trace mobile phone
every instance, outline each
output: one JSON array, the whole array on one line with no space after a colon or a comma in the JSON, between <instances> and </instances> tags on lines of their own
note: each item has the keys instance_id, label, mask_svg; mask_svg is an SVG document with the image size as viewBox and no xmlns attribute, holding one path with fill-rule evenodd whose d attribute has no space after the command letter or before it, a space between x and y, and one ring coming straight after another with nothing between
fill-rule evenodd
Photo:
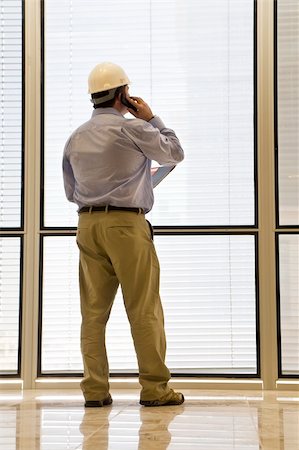
<instances>
[{"instance_id":1,"label":"mobile phone","mask_svg":"<svg viewBox=\"0 0 299 450\"><path fill-rule=\"evenodd\" d=\"M123 104L127 107L135 111L137 111L137 108L127 100L124 94L121 95L121 100L122 104Z\"/></svg>"}]
</instances>

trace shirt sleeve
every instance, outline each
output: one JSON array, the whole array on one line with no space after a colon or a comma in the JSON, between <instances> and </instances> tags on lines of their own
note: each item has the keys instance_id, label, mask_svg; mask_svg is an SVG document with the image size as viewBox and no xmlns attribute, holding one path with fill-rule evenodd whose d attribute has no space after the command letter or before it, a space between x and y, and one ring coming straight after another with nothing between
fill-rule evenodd
<instances>
[{"instance_id":1,"label":"shirt sleeve","mask_svg":"<svg viewBox=\"0 0 299 450\"><path fill-rule=\"evenodd\" d=\"M69 160L67 154L70 144L70 139L69 139L66 144L64 150L62 165L64 186L66 196L69 201L74 202L73 195L74 195L75 185L75 180L72 168Z\"/></svg>"},{"instance_id":2,"label":"shirt sleeve","mask_svg":"<svg viewBox=\"0 0 299 450\"><path fill-rule=\"evenodd\" d=\"M123 130L126 135L136 144L141 151L148 159L157 161L160 165L172 165L181 162L184 158L184 153L179 140L173 130L166 127L163 122L159 117L155 116L150 122L143 121L140 119L133 119L129 127L125 127Z\"/></svg>"}]
</instances>

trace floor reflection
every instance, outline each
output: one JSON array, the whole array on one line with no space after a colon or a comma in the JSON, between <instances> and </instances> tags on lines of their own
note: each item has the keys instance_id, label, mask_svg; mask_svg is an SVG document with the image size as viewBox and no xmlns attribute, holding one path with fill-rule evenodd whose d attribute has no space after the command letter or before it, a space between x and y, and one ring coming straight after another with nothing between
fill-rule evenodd
<instances>
[{"instance_id":1,"label":"floor reflection","mask_svg":"<svg viewBox=\"0 0 299 450\"><path fill-rule=\"evenodd\" d=\"M16 435L17 413L17 408L12 408L10 409L0 409L0 448L3 449L14 450L17 448L16 441Z\"/></svg>"},{"instance_id":2,"label":"floor reflection","mask_svg":"<svg viewBox=\"0 0 299 450\"><path fill-rule=\"evenodd\" d=\"M37 396L34 391L29 391L19 398L0 395L0 449L7 450L164 450L186 450L190 449L205 450L299 450L299 398L293 393L278 394L274 392L233 394L220 392L218 396L215 391L204 395L202 391L186 391L186 403L178 407L143 408L138 405L137 391L133 396L125 396L120 393L114 393L114 402L112 406L104 408L84 409L82 398L79 394L71 396L64 392L53 397L44 392L43 396Z\"/></svg>"},{"instance_id":3,"label":"floor reflection","mask_svg":"<svg viewBox=\"0 0 299 450\"><path fill-rule=\"evenodd\" d=\"M84 450L89 450L93 448L98 448L102 450L114 449L118 448L135 450L165 450L168 448L172 438L172 434L169 430L169 424L173 421L176 416L183 414L184 410L184 406L173 408L168 407L161 411L162 408L149 409L132 406L121 412L110 422L107 413L106 423L103 422L100 430L93 435L90 435L90 424L95 421L95 415L93 411L86 411L84 415L80 430L84 437L82 448ZM103 421L103 414L101 418Z\"/></svg>"}]
</instances>

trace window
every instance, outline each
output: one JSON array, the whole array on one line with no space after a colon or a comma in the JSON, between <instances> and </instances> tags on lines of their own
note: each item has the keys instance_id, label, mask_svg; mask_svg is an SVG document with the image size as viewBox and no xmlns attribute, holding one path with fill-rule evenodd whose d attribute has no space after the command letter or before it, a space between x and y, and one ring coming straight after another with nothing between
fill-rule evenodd
<instances>
[{"instance_id":1,"label":"window","mask_svg":"<svg viewBox=\"0 0 299 450\"><path fill-rule=\"evenodd\" d=\"M0 375L17 374L19 370L19 333L20 299L20 289L21 283L20 270L21 242L19 237L14 237L8 236L6 237L0 236L0 369Z\"/></svg>"},{"instance_id":2,"label":"window","mask_svg":"<svg viewBox=\"0 0 299 450\"><path fill-rule=\"evenodd\" d=\"M22 258L22 243L21 230L23 226L23 196L22 187L23 179L22 175L23 135L23 43L22 0L0 0L0 118L0 376L17 376L20 372L20 316L21 310L20 306Z\"/></svg>"},{"instance_id":3,"label":"window","mask_svg":"<svg viewBox=\"0 0 299 450\"><path fill-rule=\"evenodd\" d=\"M255 236L233 235L189 235L169 236L157 235L155 239L161 267L161 295L166 317L166 331L168 344L167 363L173 374L253 374L257 373L256 335L255 272ZM74 237L66 236L52 237L46 236L43 240L43 266L44 270L43 297L42 364L41 373L56 374L61 372L78 373L83 372L80 350L80 314L78 280L78 253ZM138 369L129 327L120 293L118 292L107 328L107 345L111 373L136 373Z\"/></svg>"},{"instance_id":4,"label":"window","mask_svg":"<svg viewBox=\"0 0 299 450\"><path fill-rule=\"evenodd\" d=\"M299 249L298 229L299 225L299 158L298 154L299 136L298 126L299 118L299 49L298 41L299 31L299 3L292 0L277 0L276 8L276 112L277 134L276 138L277 156L276 166L277 172L278 227L277 246L279 257L277 267L279 291L278 309L279 337L279 370L281 376L298 376L299 372L299 293L298 289ZM280 230L289 228L289 232Z\"/></svg>"},{"instance_id":5,"label":"window","mask_svg":"<svg viewBox=\"0 0 299 450\"><path fill-rule=\"evenodd\" d=\"M26 386L35 386L37 355L40 376L58 375L79 376L82 372L79 337L80 320L77 270L78 250L75 243L76 207L65 200L61 172L62 152L66 139L75 128L90 117L92 109L87 92L87 74L98 61L111 60L123 66L132 80L130 92L144 97L165 123L176 131L186 152L186 158L155 190L155 205L148 218L154 225L156 246L161 266L161 295L164 305L168 346L167 363L175 375L245 378L261 376L265 389L274 389L278 374L289 384L298 379L299 365L298 326L299 322L298 285L299 232L298 137L298 38L299 8L296 0L129 0L125 2L118 0L0 0L0 369L1 383L16 387L21 376ZM111 375L136 374L137 365L122 299L118 293L107 332ZM277 319L275 324L275 306L274 235L276 235ZM275 154L273 143L272 97L275 101ZM278 329L278 360L274 362L276 322ZM276 159L276 186L271 178L274 154ZM41 192L39 184L39 142L41 146ZM276 229L274 224L274 188L276 192ZM41 221L37 199L41 193ZM259 359L259 332L261 336L261 365ZM273 8L275 40L272 40ZM126 18L135 24L131 27L124 23ZM271 64L275 43L275 64ZM260 200L258 222L257 193ZM40 287L37 281L40 262ZM37 380L37 386L49 380ZM187 325L183 330L181 315ZM258 192L256 181L260 169ZM276 90L272 89L273 73Z\"/></svg>"},{"instance_id":6,"label":"window","mask_svg":"<svg viewBox=\"0 0 299 450\"><path fill-rule=\"evenodd\" d=\"M156 189L156 204L151 216L154 225L173 226L222 226L226 225L251 226L255 224L254 185L254 3L250 0L236 0L188 1L188 8L185 1L137 0L103 2L94 0L87 3L79 0L45 0L45 37L44 140L44 226L55 228L77 226L76 207L65 200L61 175L61 156L64 144L75 128L90 118L92 109L87 92L87 75L98 61L112 60L124 67L132 81L131 92L144 97L168 126L174 128L182 142L186 153L186 160ZM135 27L124 27L124 17L129 17ZM119 32L124 33L124 39L119 39Z\"/></svg>"},{"instance_id":7,"label":"window","mask_svg":"<svg viewBox=\"0 0 299 450\"><path fill-rule=\"evenodd\" d=\"M299 301L298 303L299 293L298 277L299 267L299 234L279 234L279 265L280 299L280 324L281 346L281 372L285 375L299 375Z\"/></svg>"},{"instance_id":8,"label":"window","mask_svg":"<svg viewBox=\"0 0 299 450\"><path fill-rule=\"evenodd\" d=\"M298 152L299 142L299 67L299 47L298 43L299 31L299 3L293 0L277 0L277 114L277 123L278 167L279 199L279 225L284 226L294 226L299 224L299 156Z\"/></svg>"},{"instance_id":9,"label":"window","mask_svg":"<svg viewBox=\"0 0 299 450\"><path fill-rule=\"evenodd\" d=\"M0 43L1 47L0 64L0 93L1 97L0 116L0 228L19 228L22 223L22 216L21 212L22 202L22 97L22 4L21 0L13 0L7 1L1 0L0 17Z\"/></svg>"},{"instance_id":10,"label":"window","mask_svg":"<svg viewBox=\"0 0 299 450\"><path fill-rule=\"evenodd\" d=\"M155 240L161 264L161 293L165 311L168 342L168 364L174 374L257 376L259 371L257 331L256 244L255 167L255 4L253 0L208 1L178 1L138 0L101 2L89 0L89 7L81 0L44 0L43 159L43 188L42 231L43 267L41 310L40 375L82 373L79 339L80 323L77 271L78 252L74 237L70 235L77 223L76 206L68 203L64 195L61 166L63 147L71 132L90 117L92 109L87 92L87 75L97 62L110 60L123 66L133 81L130 92L145 98L167 125L176 131L186 152L186 158L155 191L155 206L149 217L159 233ZM136 373L137 367L128 325L121 299L117 297L107 333L110 368L113 373ZM124 17L129 17L137 26L124 28ZM234 233L234 227L243 228L245 233ZM211 227L211 234L202 231L200 227ZM221 227L229 228L221 233Z\"/></svg>"}]
</instances>

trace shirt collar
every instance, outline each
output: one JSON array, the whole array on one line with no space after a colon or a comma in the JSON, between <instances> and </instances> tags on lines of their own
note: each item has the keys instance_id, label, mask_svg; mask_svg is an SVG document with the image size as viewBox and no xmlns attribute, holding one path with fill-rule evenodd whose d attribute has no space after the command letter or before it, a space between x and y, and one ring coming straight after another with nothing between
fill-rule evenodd
<instances>
[{"instance_id":1,"label":"shirt collar","mask_svg":"<svg viewBox=\"0 0 299 450\"><path fill-rule=\"evenodd\" d=\"M106 108L100 108L94 109L93 114L92 112L92 117L93 117L100 114L112 114L123 117L123 115L118 111L114 108L113 107L110 107Z\"/></svg>"}]
</instances>

